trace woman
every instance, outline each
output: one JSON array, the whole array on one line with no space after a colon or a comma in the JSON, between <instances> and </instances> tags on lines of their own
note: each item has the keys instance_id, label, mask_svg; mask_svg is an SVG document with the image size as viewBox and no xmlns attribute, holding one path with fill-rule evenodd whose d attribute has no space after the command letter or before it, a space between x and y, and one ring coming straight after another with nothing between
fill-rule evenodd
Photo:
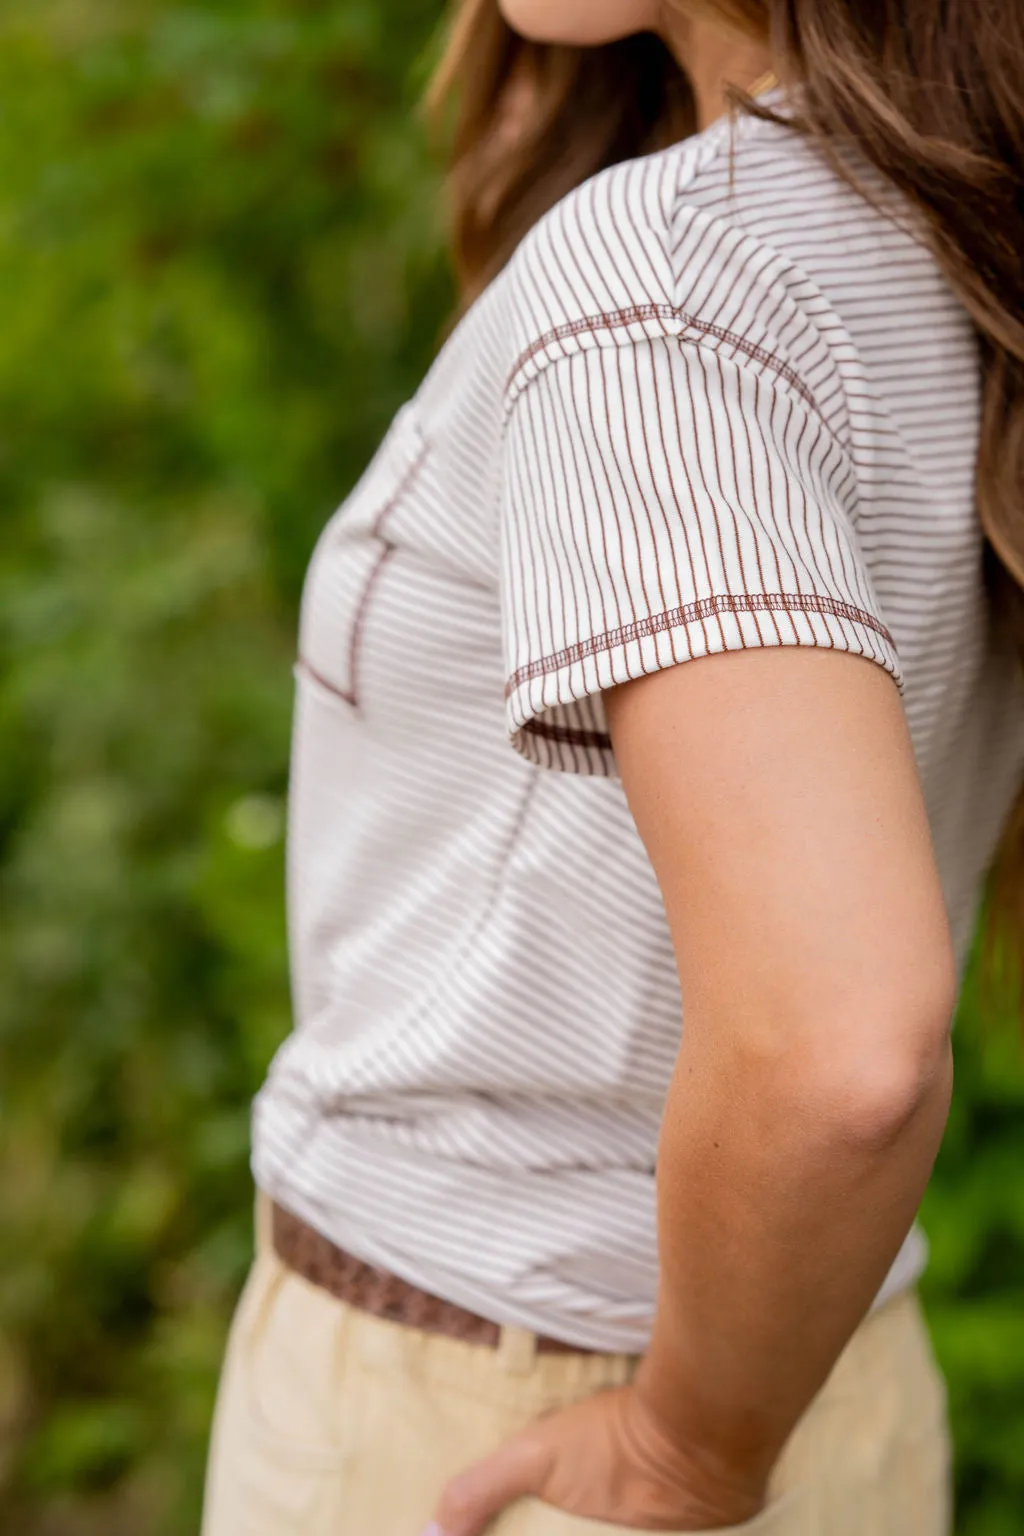
<instances>
[{"instance_id":1,"label":"woman","mask_svg":"<svg viewBox=\"0 0 1024 1536\"><path fill-rule=\"evenodd\" d=\"M995 859L1004 955L1022 943L1024 690L1014 649L1024 578L1024 97L1012 63L1024 54L1017 2L869 5L853 0L502 0L464 0L441 81L462 100L453 189L467 312L316 551L303 603L291 806L290 901L297 1023L255 1105L258 1255L231 1334L211 1454L205 1535L568 1536L620 1530L773 1532L781 1536L937 1536L949 1526L944 1398L913 1290L925 1259L913 1220L942 1132L951 1090L949 1026L983 878Z\"/></svg>"}]
</instances>

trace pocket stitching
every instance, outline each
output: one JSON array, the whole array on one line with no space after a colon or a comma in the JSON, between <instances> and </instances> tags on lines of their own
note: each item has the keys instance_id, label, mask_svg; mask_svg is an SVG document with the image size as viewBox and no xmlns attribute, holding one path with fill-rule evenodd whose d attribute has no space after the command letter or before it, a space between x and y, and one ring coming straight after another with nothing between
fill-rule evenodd
<instances>
[{"instance_id":1,"label":"pocket stitching","mask_svg":"<svg viewBox=\"0 0 1024 1536\"><path fill-rule=\"evenodd\" d=\"M687 1532L685 1536L774 1536L777 1519L791 1516L802 1501L802 1489L796 1486L774 1497L752 1520L740 1524L711 1530L697 1530ZM659 1536L656 1532L635 1527L628 1527L562 1510L534 1496L534 1500L563 1519L569 1531L577 1526L594 1526L611 1536ZM665 1532L662 1536L682 1536L682 1533Z\"/></svg>"},{"instance_id":2,"label":"pocket stitching","mask_svg":"<svg viewBox=\"0 0 1024 1536\"><path fill-rule=\"evenodd\" d=\"M364 581L349 629L347 674L344 683L331 682L301 654L298 659L298 667L316 683L354 709L360 708L359 662L362 639L371 600L380 575L398 547L386 537L387 525L420 474L430 446L415 423L409 422L416 439L416 449L391 491L372 519L368 532L369 538L377 541L381 547Z\"/></svg>"},{"instance_id":3,"label":"pocket stitching","mask_svg":"<svg viewBox=\"0 0 1024 1536\"><path fill-rule=\"evenodd\" d=\"M250 1432L271 1450L277 1459L297 1463L310 1470L336 1471L346 1454L342 1443L313 1445L306 1441L291 1437L263 1415L258 1406L260 1400L254 1377L253 1352L258 1345L259 1325L274 1300L271 1290L264 1289L253 1317L247 1319L247 1325L238 1339L238 1372L240 1405ZM290 1277L289 1272L281 1266L274 1264L270 1279L272 1289L287 1283Z\"/></svg>"}]
</instances>

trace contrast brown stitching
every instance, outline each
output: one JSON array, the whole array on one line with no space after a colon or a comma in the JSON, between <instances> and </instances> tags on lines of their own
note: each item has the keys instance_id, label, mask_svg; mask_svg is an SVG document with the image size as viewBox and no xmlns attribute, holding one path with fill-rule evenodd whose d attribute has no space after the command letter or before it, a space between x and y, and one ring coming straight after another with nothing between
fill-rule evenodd
<instances>
[{"instance_id":1,"label":"contrast brown stitching","mask_svg":"<svg viewBox=\"0 0 1024 1536\"><path fill-rule=\"evenodd\" d=\"M809 406L820 415L820 410L811 391L792 367L766 349L727 329L703 320L671 305L662 303L649 303L576 319L551 329L527 347L517 360L509 375L506 388L510 388L523 367L551 344L585 333L618 328L650 320L672 320L681 322L684 328L729 344L745 355L769 368L792 385Z\"/></svg>"},{"instance_id":2,"label":"contrast brown stitching","mask_svg":"<svg viewBox=\"0 0 1024 1536\"><path fill-rule=\"evenodd\" d=\"M426 456L428 446L426 442L421 442L412 460L404 472L391 496L380 509L372 525L372 531L375 536L381 536L386 522L390 517L399 502L404 496L421 467Z\"/></svg>"},{"instance_id":3,"label":"contrast brown stitching","mask_svg":"<svg viewBox=\"0 0 1024 1536\"><path fill-rule=\"evenodd\" d=\"M522 684L599 653L614 649L624 644L725 612L799 611L820 613L861 623L878 634L895 650L895 643L890 631L872 615L847 602L815 594L766 593L762 594L719 594L639 620L577 643L521 667L512 676L506 686L507 698Z\"/></svg>"},{"instance_id":4,"label":"contrast brown stitching","mask_svg":"<svg viewBox=\"0 0 1024 1536\"><path fill-rule=\"evenodd\" d=\"M382 541L383 546L366 579L357 603L349 637L348 676L347 686L332 684L300 658L300 665L313 679L354 708L359 708L358 680L359 658L366 619L373 591L384 567L397 547L382 538L385 526L417 475L426 456L428 444L423 442L400 478L392 493L378 511L370 527L371 536Z\"/></svg>"},{"instance_id":5,"label":"contrast brown stitching","mask_svg":"<svg viewBox=\"0 0 1024 1536\"><path fill-rule=\"evenodd\" d=\"M384 543L377 560L367 578L353 622L350 636L348 677L352 704L358 708L359 702L358 694L359 660L364 628L372 594L385 565L395 552L395 546L389 543Z\"/></svg>"},{"instance_id":6,"label":"contrast brown stitching","mask_svg":"<svg viewBox=\"0 0 1024 1536\"><path fill-rule=\"evenodd\" d=\"M323 689L341 699L347 704L352 705L355 701L351 694L343 688L327 679L304 658L300 655L297 662L298 669Z\"/></svg>"},{"instance_id":7,"label":"contrast brown stitching","mask_svg":"<svg viewBox=\"0 0 1024 1536\"><path fill-rule=\"evenodd\" d=\"M553 724L539 720L530 720L524 723L522 730L527 733L557 743L607 751L612 749L611 737L605 733Z\"/></svg>"},{"instance_id":8,"label":"contrast brown stitching","mask_svg":"<svg viewBox=\"0 0 1024 1536\"><path fill-rule=\"evenodd\" d=\"M356 689L359 655L366 616L374 587L386 562L395 551L395 546L385 542L363 586L352 623L349 641L348 686L331 683L300 656L299 662L305 672L322 686L354 708L358 707L359 700Z\"/></svg>"}]
</instances>

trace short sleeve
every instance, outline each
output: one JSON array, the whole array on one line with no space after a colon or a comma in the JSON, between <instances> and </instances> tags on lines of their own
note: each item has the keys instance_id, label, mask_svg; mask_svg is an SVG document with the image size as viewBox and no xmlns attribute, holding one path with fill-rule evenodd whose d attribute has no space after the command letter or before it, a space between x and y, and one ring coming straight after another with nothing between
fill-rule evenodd
<instances>
[{"instance_id":1,"label":"short sleeve","mask_svg":"<svg viewBox=\"0 0 1024 1536\"><path fill-rule=\"evenodd\" d=\"M502 505L502 592L508 729L516 749L540 765L583 773L615 774L601 697L606 688L697 657L753 647L802 645L835 648L872 659L902 684L895 644L883 620L856 536L857 482L852 463L797 374L767 354L666 335L594 345L550 358L510 394L504 446Z\"/></svg>"}]
</instances>

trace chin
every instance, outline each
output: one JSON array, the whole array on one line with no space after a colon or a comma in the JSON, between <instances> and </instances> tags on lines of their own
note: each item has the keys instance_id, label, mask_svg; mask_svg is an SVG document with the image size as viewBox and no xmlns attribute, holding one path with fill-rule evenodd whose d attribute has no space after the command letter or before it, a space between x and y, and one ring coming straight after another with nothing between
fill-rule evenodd
<instances>
[{"instance_id":1,"label":"chin","mask_svg":"<svg viewBox=\"0 0 1024 1536\"><path fill-rule=\"evenodd\" d=\"M654 29L661 10L658 0L498 0L499 9L513 30L531 41L574 46L598 46L638 32Z\"/></svg>"}]
</instances>

